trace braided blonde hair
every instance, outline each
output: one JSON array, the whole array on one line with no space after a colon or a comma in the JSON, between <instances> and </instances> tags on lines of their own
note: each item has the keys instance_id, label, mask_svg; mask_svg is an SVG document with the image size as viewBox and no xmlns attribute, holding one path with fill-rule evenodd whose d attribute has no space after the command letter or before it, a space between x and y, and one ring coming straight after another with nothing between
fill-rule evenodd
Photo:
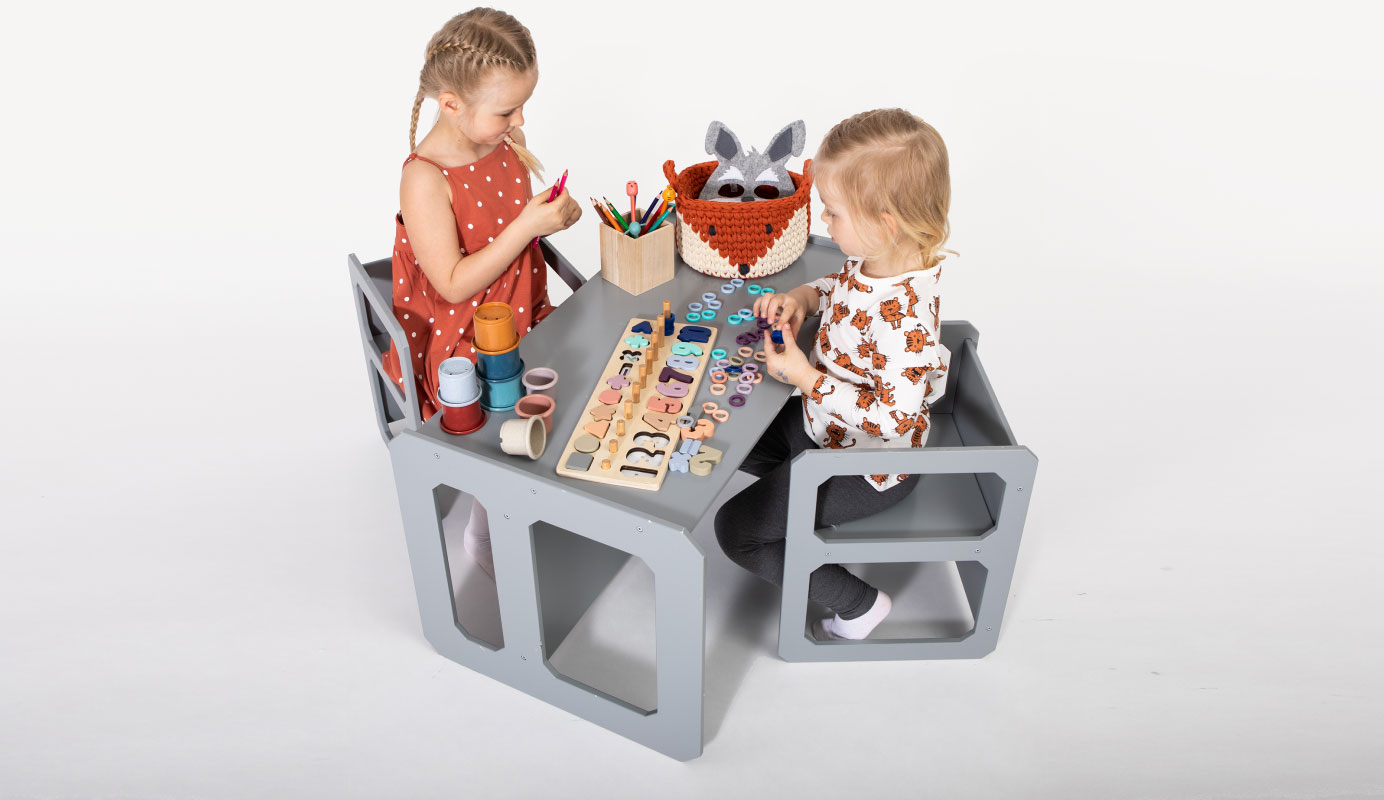
<instances>
[{"instance_id":1,"label":"braided blonde hair","mask_svg":"<svg viewBox=\"0 0 1384 800\"><path fill-rule=\"evenodd\" d=\"M502 68L522 73L536 67L536 51L529 30L506 12L488 8L475 8L451 19L429 40L412 113L409 137L410 153L416 151L416 133L423 100L447 90L467 99L493 69ZM534 156L516 142L506 139L525 167L540 174L543 167Z\"/></svg>"},{"instance_id":2,"label":"braided blonde hair","mask_svg":"<svg viewBox=\"0 0 1384 800\"><path fill-rule=\"evenodd\" d=\"M952 250L942 248L949 235L950 180L947 147L936 130L924 120L901 108L864 111L838 123L827 133L812 162L813 180L832 189L846 208L865 245L875 251L866 258L879 258L901 247L925 269L939 265ZM891 242L881 217L887 212L898 224L898 235Z\"/></svg>"}]
</instances>

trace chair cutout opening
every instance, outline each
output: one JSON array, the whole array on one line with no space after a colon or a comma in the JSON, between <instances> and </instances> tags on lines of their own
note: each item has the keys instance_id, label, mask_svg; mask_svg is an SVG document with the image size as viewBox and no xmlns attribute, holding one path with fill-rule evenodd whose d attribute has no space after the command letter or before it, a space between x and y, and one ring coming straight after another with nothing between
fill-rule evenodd
<instances>
[{"instance_id":1,"label":"chair cutout opening","mask_svg":"<svg viewBox=\"0 0 1384 800\"><path fill-rule=\"evenodd\" d=\"M655 575L640 558L543 521L531 527L545 657L549 668L561 678L593 690L638 712L653 713L657 705L657 654L655 632Z\"/></svg>"},{"instance_id":2,"label":"chair cutout opening","mask_svg":"<svg viewBox=\"0 0 1384 800\"><path fill-rule=\"evenodd\" d=\"M446 485L439 485L432 491L442 533L447 572L452 592L454 618L457 626L466 637L492 650L504 648L503 632L497 586L494 579L484 572L466 551L463 542L465 529L469 520L473 499L470 495Z\"/></svg>"},{"instance_id":3,"label":"chair cutout opening","mask_svg":"<svg viewBox=\"0 0 1384 800\"><path fill-rule=\"evenodd\" d=\"M966 636L975 629L975 618L987 575L986 567L977 562L930 561L886 563L842 564L848 571L888 594L893 604L890 613L865 641L901 641L920 642L956 639ZM804 634L811 640L813 621L831 616L831 612L810 601L804 624Z\"/></svg>"}]
</instances>

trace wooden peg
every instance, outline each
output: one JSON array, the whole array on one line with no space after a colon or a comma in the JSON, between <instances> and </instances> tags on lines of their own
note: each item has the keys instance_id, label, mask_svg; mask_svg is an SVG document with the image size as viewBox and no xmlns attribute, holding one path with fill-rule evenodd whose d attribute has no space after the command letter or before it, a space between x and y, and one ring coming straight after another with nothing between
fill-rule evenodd
<instances>
[{"instance_id":1,"label":"wooden peg","mask_svg":"<svg viewBox=\"0 0 1384 800\"><path fill-rule=\"evenodd\" d=\"M617 436L622 437L626 436L626 428L624 420L617 420L617 426L616 430L617 432Z\"/></svg>"},{"instance_id":2,"label":"wooden peg","mask_svg":"<svg viewBox=\"0 0 1384 800\"><path fill-rule=\"evenodd\" d=\"M601 463L601 468L604 470L609 470L611 467L611 463L612 463L610 459L603 459Z\"/></svg>"},{"instance_id":3,"label":"wooden peg","mask_svg":"<svg viewBox=\"0 0 1384 800\"><path fill-rule=\"evenodd\" d=\"M631 401L637 404L640 400L641 385L637 383L631 385Z\"/></svg>"},{"instance_id":4,"label":"wooden peg","mask_svg":"<svg viewBox=\"0 0 1384 800\"><path fill-rule=\"evenodd\" d=\"M625 408L624 415L626 420L632 419L633 415L633 403L628 401L625 404Z\"/></svg>"},{"instance_id":5,"label":"wooden peg","mask_svg":"<svg viewBox=\"0 0 1384 800\"><path fill-rule=\"evenodd\" d=\"M610 453L614 454L618 452L618 447L619 443L617 439L609 440L608 448Z\"/></svg>"}]
</instances>

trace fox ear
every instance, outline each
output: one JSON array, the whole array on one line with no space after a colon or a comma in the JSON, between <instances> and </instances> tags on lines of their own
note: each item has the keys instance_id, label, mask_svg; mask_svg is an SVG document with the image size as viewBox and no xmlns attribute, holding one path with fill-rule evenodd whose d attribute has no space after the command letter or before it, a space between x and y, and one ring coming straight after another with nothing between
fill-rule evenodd
<instances>
[{"instance_id":1,"label":"fox ear","mask_svg":"<svg viewBox=\"0 0 1384 800\"><path fill-rule=\"evenodd\" d=\"M721 162L729 161L739 155L741 151L741 146L737 137L721 121L712 121L708 128L705 141L705 149L708 154L715 155Z\"/></svg>"},{"instance_id":2,"label":"fox ear","mask_svg":"<svg viewBox=\"0 0 1384 800\"><path fill-rule=\"evenodd\" d=\"M784 127L772 138L766 154L770 161L777 162L786 160L790 155L795 156L801 155L805 146L805 123L801 120L797 120Z\"/></svg>"}]
</instances>

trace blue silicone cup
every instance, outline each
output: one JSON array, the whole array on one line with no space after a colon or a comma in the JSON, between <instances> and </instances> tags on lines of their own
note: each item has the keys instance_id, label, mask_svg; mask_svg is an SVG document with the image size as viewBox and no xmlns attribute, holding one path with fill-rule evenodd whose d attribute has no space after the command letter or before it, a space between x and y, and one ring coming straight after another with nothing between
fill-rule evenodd
<instances>
[{"instance_id":1,"label":"blue silicone cup","mask_svg":"<svg viewBox=\"0 0 1384 800\"><path fill-rule=\"evenodd\" d=\"M520 373L523 363L517 346L501 353L493 354L477 349L477 368L482 379L489 381L504 381Z\"/></svg>"},{"instance_id":2,"label":"blue silicone cup","mask_svg":"<svg viewBox=\"0 0 1384 800\"><path fill-rule=\"evenodd\" d=\"M502 380L494 380L486 379L482 384L481 406L487 411L500 412L512 410L520 398L524 397L524 388L522 384L522 361L520 370L508 379Z\"/></svg>"}]
</instances>

